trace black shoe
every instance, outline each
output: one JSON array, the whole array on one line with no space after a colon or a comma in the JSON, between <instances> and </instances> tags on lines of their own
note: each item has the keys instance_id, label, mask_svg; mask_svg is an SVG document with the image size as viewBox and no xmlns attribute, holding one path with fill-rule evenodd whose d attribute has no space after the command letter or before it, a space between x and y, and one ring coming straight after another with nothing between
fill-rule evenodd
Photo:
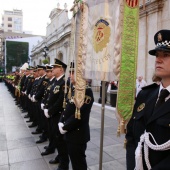
<instances>
[{"instance_id":1,"label":"black shoe","mask_svg":"<svg viewBox=\"0 0 170 170\"><path fill-rule=\"evenodd\" d=\"M47 139L38 139L40 140L36 141L37 144L42 143L47 141ZM46 152L46 151L45 150L45 152Z\"/></svg>"},{"instance_id":2,"label":"black shoe","mask_svg":"<svg viewBox=\"0 0 170 170\"><path fill-rule=\"evenodd\" d=\"M48 149L48 146L45 146L44 149Z\"/></svg>"},{"instance_id":3,"label":"black shoe","mask_svg":"<svg viewBox=\"0 0 170 170\"><path fill-rule=\"evenodd\" d=\"M28 114L23 117L25 118L29 118L29 115Z\"/></svg>"},{"instance_id":4,"label":"black shoe","mask_svg":"<svg viewBox=\"0 0 170 170\"><path fill-rule=\"evenodd\" d=\"M28 123L33 121L29 119L30 120L25 121Z\"/></svg>"},{"instance_id":5,"label":"black shoe","mask_svg":"<svg viewBox=\"0 0 170 170\"><path fill-rule=\"evenodd\" d=\"M52 164L58 164L59 163L59 159L58 158L56 159L57 158L50 160L49 163Z\"/></svg>"},{"instance_id":6,"label":"black shoe","mask_svg":"<svg viewBox=\"0 0 170 170\"><path fill-rule=\"evenodd\" d=\"M54 153L55 151L56 150L51 151L47 150L46 151L41 153L42 156L48 155Z\"/></svg>"},{"instance_id":7,"label":"black shoe","mask_svg":"<svg viewBox=\"0 0 170 170\"><path fill-rule=\"evenodd\" d=\"M21 110L22 113L28 112L25 110Z\"/></svg>"},{"instance_id":8,"label":"black shoe","mask_svg":"<svg viewBox=\"0 0 170 170\"><path fill-rule=\"evenodd\" d=\"M36 132L32 132L32 134L41 134L43 132L39 131L34 131Z\"/></svg>"},{"instance_id":9,"label":"black shoe","mask_svg":"<svg viewBox=\"0 0 170 170\"><path fill-rule=\"evenodd\" d=\"M29 127L30 128L38 126L34 123L33 123L27 127Z\"/></svg>"}]
</instances>

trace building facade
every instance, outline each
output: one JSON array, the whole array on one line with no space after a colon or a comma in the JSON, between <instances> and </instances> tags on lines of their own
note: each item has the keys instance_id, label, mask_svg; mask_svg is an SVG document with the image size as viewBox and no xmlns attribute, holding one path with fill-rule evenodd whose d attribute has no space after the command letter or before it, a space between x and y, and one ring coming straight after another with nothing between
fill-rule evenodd
<instances>
[{"instance_id":1,"label":"building facade","mask_svg":"<svg viewBox=\"0 0 170 170\"><path fill-rule=\"evenodd\" d=\"M23 15L22 10L13 9L13 11L4 10L4 14L2 16L2 28L4 32L11 32L22 33L23 31Z\"/></svg>"},{"instance_id":2,"label":"building facade","mask_svg":"<svg viewBox=\"0 0 170 170\"><path fill-rule=\"evenodd\" d=\"M155 56L148 55L148 51L155 48L154 40L154 36L156 32L162 29L170 29L170 1L168 0L147 0L144 8L142 5L140 6L140 11L139 30L139 43L138 54L137 71L137 75L142 75L148 84L152 84L152 77L154 73L155 61ZM141 1L141 3L142 4L142 0Z\"/></svg>"},{"instance_id":3,"label":"building facade","mask_svg":"<svg viewBox=\"0 0 170 170\"><path fill-rule=\"evenodd\" d=\"M140 0L140 4L139 27L139 46L138 50L137 71L137 76L142 75L148 84L152 83L152 77L154 73L154 69L155 57L148 54L148 50L155 48L154 40L153 39L154 35L158 30L163 29L170 29L170 0L145 0L145 5L143 0ZM61 59L62 61L67 63L70 49L71 22L68 18L67 9L62 10L57 8L52 11L50 15L51 23L47 26L47 30L46 37L43 42L41 42L33 48L32 53L32 61L33 65L41 64L44 59L42 52L44 47L47 46L49 49L48 58L51 64L53 63L55 58ZM95 86L100 86L100 82L95 82Z\"/></svg>"},{"instance_id":4,"label":"building facade","mask_svg":"<svg viewBox=\"0 0 170 170\"><path fill-rule=\"evenodd\" d=\"M46 29L46 37L43 41L38 44L32 49L31 62L33 66L35 66L39 64L43 64L44 57L43 52L44 47L48 47L49 51L46 57L49 61L50 64L54 64L54 59L57 58L66 63L67 63L70 49L69 41L70 43L71 25L71 20L69 20L68 15L68 10L66 9L60 9L59 7L52 10L49 17L50 17L51 22L48 25Z\"/></svg>"}]
</instances>

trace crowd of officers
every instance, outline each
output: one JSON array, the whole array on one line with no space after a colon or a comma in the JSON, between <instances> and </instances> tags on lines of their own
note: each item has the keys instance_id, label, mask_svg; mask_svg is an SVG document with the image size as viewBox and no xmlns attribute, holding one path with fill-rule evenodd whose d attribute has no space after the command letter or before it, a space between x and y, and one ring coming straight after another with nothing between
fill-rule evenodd
<instances>
[{"instance_id":1,"label":"crowd of officers","mask_svg":"<svg viewBox=\"0 0 170 170\"><path fill-rule=\"evenodd\" d=\"M55 158L49 161L49 163L54 164L58 164L57 170L69 170L69 159L71 162L73 170L87 170L87 165L85 151L86 151L87 143L90 139L90 135L89 120L91 109L94 101L93 94L91 89L87 84L86 88L84 104L80 109L81 119L77 119L75 116L76 108L74 101L75 81L73 64L72 63L69 71L71 72L66 84L65 81L65 72L67 68L67 65L61 61L55 58L55 64L46 66L38 65L35 67L27 66L27 62L22 66L19 71L15 70L17 71L12 76L14 78L9 78L9 74L4 80L6 85L11 93L15 98L16 103L23 113L28 112L23 118L30 118L25 122L31 122L28 128L36 127L36 130L31 133L34 134L40 134L39 139L36 143L42 143L49 140L49 145L44 147L45 151L40 154L43 156L48 155L54 153L56 148L58 154ZM69 97L68 92L72 95Z\"/></svg>"}]
</instances>

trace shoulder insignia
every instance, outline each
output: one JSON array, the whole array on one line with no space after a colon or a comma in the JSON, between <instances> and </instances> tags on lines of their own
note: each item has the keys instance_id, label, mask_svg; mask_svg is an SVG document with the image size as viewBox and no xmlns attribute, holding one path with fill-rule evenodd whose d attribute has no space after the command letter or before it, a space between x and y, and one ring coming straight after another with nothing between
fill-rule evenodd
<instances>
[{"instance_id":1,"label":"shoulder insignia","mask_svg":"<svg viewBox=\"0 0 170 170\"><path fill-rule=\"evenodd\" d=\"M43 81L43 85L46 86L48 83L45 81Z\"/></svg>"},{"instance_id":2,"label":"shoulder insignia","mask_svg":"<svg viewBox=\"0 0 170 170\"><path fill-rule=\"evenodd\" d=\"M142 105L141 103L137 109L137 113L138 112L142 111L145 107L145 103L142 103Z\"/></svg>"},{"instance_id":3,"label":"shoulder insignia","mask_svg":"<svg viewBox=\"0 0 170 170\"><path fill-rule=\"evenodd\" d=\"M85 94L85 98L84 102L85 104L89 104L91 101L91 97L86 95Z\"/></svg>"},{"instance_id":4,"label":"shoulder insignia","mask_svg":"<svg viewBox=\"0 0 170 170\"><path fill-rule=\"evenodd\" d=\"M154 83L152 84L151 84L142 88L142 90L151 88L155 88L159 86L158 84Z\"/></svg>"},{"instance_id":5,"label":"shoulder insignia","mask_svg":"<svg viewBox=\"0 0 170 170\"><path fill-rule=\"evenodd\" d=\"M53 91L54 93L55 94L59 92L60 86L57 85L54 89Z\"/></svg>"}]
</instances>

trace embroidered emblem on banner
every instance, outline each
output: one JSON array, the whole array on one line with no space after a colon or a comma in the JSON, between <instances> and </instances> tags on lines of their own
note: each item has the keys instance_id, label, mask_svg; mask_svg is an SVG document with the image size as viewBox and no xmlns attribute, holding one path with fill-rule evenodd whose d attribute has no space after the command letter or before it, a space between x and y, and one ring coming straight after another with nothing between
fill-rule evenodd
<instances>
[{"instance_id":1,"label":"embroidered emblem on banner","mask_svg":"<svg viewBox=\"0 0 170 170\"><path fill-rule=\"evenodd\" d=\"M98 54L98 52L103 50L103 48L105 48L107 44L108 42L109 44L109 41L111 33L111 29L108 21L104 19L99 19L101 20L98 20L96 24L95 24L93 36L93 45L94 49Z\"/></svg>"},{"instance_id":2,"label":"embroidered emblem on banner","mask_svg":"<svg viewBox=\"0 0 170 170\"><path fill-rule=\"evenodd\" d=\"M137 112L139 112L144 109L145 105L145 103L144 103L140 104L141 105L137 108Z\"/></svg>"},{"instance_id":3,"label":"embroidered emblem on banner","mask_svg":"<svg viewBox=\"0 0 170 170\"><path fill-rule=\"evenodd\" d=\"M126 0L127 5L132 8L135 8L138 4L138 0Z\"/></svg>"}]
</instances>

